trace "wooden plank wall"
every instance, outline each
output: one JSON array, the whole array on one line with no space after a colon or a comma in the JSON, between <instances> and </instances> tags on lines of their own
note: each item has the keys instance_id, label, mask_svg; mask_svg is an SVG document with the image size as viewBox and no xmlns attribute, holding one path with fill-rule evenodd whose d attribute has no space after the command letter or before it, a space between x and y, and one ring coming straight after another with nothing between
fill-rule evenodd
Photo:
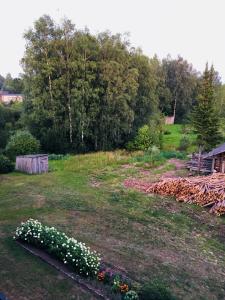
<instances>
[{"instance_id":1,"label":"wooden plank wall","mask_svg":"<svg viewBox=\"0 0 225 300\"><path fill-rule=\"evenodd\" d=\"M48 172L48 156L46 155L44 155L39 156L33 156L35 157L29 156L18 156L16 159L16 170L30 174L39 174Z\"/></svg>"}]
</instances>

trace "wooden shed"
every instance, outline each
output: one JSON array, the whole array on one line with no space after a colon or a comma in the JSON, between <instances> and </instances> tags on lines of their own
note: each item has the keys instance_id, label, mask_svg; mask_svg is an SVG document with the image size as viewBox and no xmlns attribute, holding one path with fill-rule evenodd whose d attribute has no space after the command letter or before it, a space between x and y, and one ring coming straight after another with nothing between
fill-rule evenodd
<instances>
[{"instance_id":1,"label":"wooden shed","mask_svg":"<svg viewBox=\"0 0 225 300\"><path fill-rule=\"evenodd\" d=\"M211 168L212 172L218 172L225 173L225 143L214 149L205 155L204 154L204 159L212 159L212 164Z\"/></svg>"},{"instance_id":2,"label":"wooden shed","mask_svg":"<svg viewBox=\"0 0 225 300\"><path fill-rule=\"evenodd\" d=\"M193 154L191 159L188 163L188 167L191 171L195 171L203 173L213 173L217 172L221 173L225 173L225 143L214 149L208 153L202 154Z\"/></svg>"},{"instance_id":3,"label":"wooden shed","mask_svg":"<svg viewBox=\"0 0 225 300\"><path fill-rule=\"evenodd\" d=\"M36 155L31 155L17 156L16 159L16 170L27 173L32 174L39 174L48 172L48 155L46 154L38 154Z\"/></svg>"}]
</instances>

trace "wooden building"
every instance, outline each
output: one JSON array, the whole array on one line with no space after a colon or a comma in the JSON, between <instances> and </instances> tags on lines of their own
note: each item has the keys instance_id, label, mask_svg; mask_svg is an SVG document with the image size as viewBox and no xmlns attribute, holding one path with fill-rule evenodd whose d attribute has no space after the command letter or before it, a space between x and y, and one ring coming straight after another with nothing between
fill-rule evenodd
<instances>
[{"instance_id":1,"label":"wooden building","mask_svg":"<svg viewBox=\"0 0 225 300\"><path fill-rule=\"evenodd\" d=\"M212 159L211 171L214 172L216 172L225 173L225 143L214 149L205 155L204 154L204 159Z\"/></svg>"},{"instance_id":2,"label":"wooden building","mask_svg":"<svg viewBox=\"0 0 225 300\"><path fill-rule=\"evenodd\" d=\"M199 156L199 154L193 154L191 159L188 163L187 167L191 170L189 171L194 171L200 173L204 173L206 174L218 172L221 173L225 173L225 143L207 153Z\"/></svg>"},{"instance_id":3,"label":"wooden building","mask_svg":"<svg viewBox=\"0 0 225 300\"><path fill-rule=\"evenodd\" d=\"M36 155L31 155L17 156L16 159L16 170L30 174L39 174L48 172L48 155L44 154L40 154Z\"/></svg>"}]
</instances>

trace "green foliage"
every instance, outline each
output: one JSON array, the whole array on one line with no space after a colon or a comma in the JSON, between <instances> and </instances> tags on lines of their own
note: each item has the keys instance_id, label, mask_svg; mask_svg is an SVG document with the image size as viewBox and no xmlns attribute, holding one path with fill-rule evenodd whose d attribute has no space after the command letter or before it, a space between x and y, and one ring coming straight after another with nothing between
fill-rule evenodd
<instances>
[{"instance_id":1,"label":"green foliage","mask_svg":"<svg viewBox=\"0 0 225 300\"><path fill-rule=\"evenodd\" d=\"M69 156L67 153L66 155L60 154L49 154L48 157L49 160L66 160L70 157Z\"/></svg>"},{"instance_id":2,"label":"green foliage","mask_svg":"<svg viewBox=\"0 0 225 300\"><path fill-rule=\"evenodd\" d=\"M164 135L170 135L172 133L168 130L165 130L164 133Z\"/></svg>"},{"instance_id":3,"label":"green foliage","mask_svg":"<svg viewBox=\"0 0 225 300\"><path fill-rule=\"evenodd\" d=\"M40 149L40 144L38 140L34 137L27 131L18 131L13 135L11 136L8 143L6 147L6 152L9 157L13 160L14 160L17 155L36 154Z\"/></svg>"},{"instance_id":4,"label":"green foliage","mask_svg":"<svg viewBox=\"0 0 225 300\"><path fill-rule=\"evenodd\" d=\"M124 146L134 136L139 128L148 122L149 116L158 108L158 98L156 94L157 82L155 67L156 62L143 55L140 51L130 47L126 37L119 34L101 33L97 36L91 35L88 30L76 30L74 25L69 20L65 20L61 25L56 24L49 16L44 16L35 22L34 28L26 32L25 37L27 44L26 52L22 61L25 74L24 78L25 94L25 111L26 121L31 133L39 139L44 151L56 153L79 152L98 150L107 150Z\"/></svg>"},{"instance_id":5,"label":"green foliage","mask_svg":"<svg viewBox=\"0 0 225 300\"><path fill-rule=\"evenodd\" d=\"M1 154L0 155L0 173L2 174L12 172L14 169L14 164L5 156Z\"/></svg>"},{"instance_id":6,"label":"green foliage","mask_svg":"<svg viewBox=\"0 0 225 300\"><path fill-rule=\"evenodd\" d=\"M100 259L97 255L95 251L93 252L84 244L78 241L73 238L70 238L63 233L52 227L45 226L36 220L30 219L25 222L22 222L20 226L16 230L15 238L35 246L42 248L47 252L53 255L65 263L70 265L76 272L80 274L88 277L96 275L99 269L100 263Z\"/></svg>"},{"instance_id":7,"label":"green foliage","mask_svg":"<svg viewBox=\"0 0 225 300\"><path fill-rule=\"evenodd\" d=\"M20 78L12 78L11 74L9 73L8 73L5 78L3 85L3 87L2 87L4 91L8 91L9 93L13 93L18 94L22 93L23 89L23 80Z\"/></svg>"},{"instance_id":8,"label":"green foliage","mask_svg":"<svg viewBox=\"0 0 225 300\"><path fill-rule=\"evenodd\" d=\"M161 151L160 154L160 156L166 159L176 158L179 159L186 159L187 155L186 157L186 153L178 151Z\"/></svg>"},{"instance_id":9,"label":"green foliage","mask_svg":"<svg viewBox=\"0 0 225 300\"><path fill-rule=\"evenodd\" d=\"M195 134L190 126L185 125L185 128L183 125L179 124L175 124L173 125L166 125L164 126L164 130L168 131L171 133L168 135L163 135L163 151L167 151L172 152L170 151L175 151L179 150L180 142L184 134L188 135L188 137L190 141L190 146L187 151L190 152L196 151L195 150L196 147L193 145L196 140L196 134Z\"/></svg>"},{"instance_id":10,"label":"green foliage","mask_svg":"<svg viewBox=\"0 0 225 300\"><path fill-rule=\"evenodd\" d=\"M146 151L150 149L153 145L157 145L155 146L160 147L162 146L163 132L163 119L161 115L159 114L153 114L151 117L148 125L144 125L143 127L139 128L138 132L133 142L128 143L127 145L127 149L130 150L139 150Z\"/></svg>"},{"instance_id":11,"label":"green foliage","mask_svg":"<svg viewBox=\"0 0 225 300\"><path fill-rule=\"evenodd\" d=\"M185 135L181 138L180 143L178 150L179 149L181 151L187 151L188 147L189 149L190 144L190 140L187 135Z\"/></svg>"},{"instance_id":12,"label":"green foliage","mask_svg":"<svg viewBox=\"0 0 225 300\"><path fill-rule=\"evenodd\" d=\"M124 300L138 300L139 299L138 295L135 291L131 290L127 292L124 297Z\"/></svg>"},{"instance_id":13,"label":"green foliage","mask_svg":"<svg viewBox=\"0 0 225 300\"><path fill-rule=\"evenodd\" d=\"M167 160L173 158L182 159L186 159L186 154L185 152L175 151L158 151L160 150L156 147L154 146L151 148L143 154L141 155L135 156L129 160L131 161L129 162L133 162L141 164L150 164L150 167L153 167L159 165L163 163Z\"/></svg>"},{"instance_id":14,"label":"green foliage","mask_svg":"<svg viewBox=\"0 0 225 300\"><path fill-rule=\"evenodd\" d=\"M0 104L0 149L4 149L6 145L9 138L10 134L12 134L15 130L23 127L23 125L20 119L22 112L22 108L21 104L15 103L7 105L8 106Z\"/></svg>"},{"instance_id":15,"label":"green foliage","mask_svg":"<svg viewBox=\"0 0 225 300\"><path fill-rule=\"evenodd\" d=\"M161 81L162 91L159 95L159 105L162 112L166 115L175 115L175 121L181 123L185 121L192 110L193 100L197 92L198 84L198 74L189 63L180 56L176 59L172 59L169 55L167 58L163 59L162 64L162 74Z\"/></svg>"},{"instance_id":16,"label":"green foliage","mask_svg":"<svg viewBox=\"0 0 225 300\"><path fill-rule=\"evenodd\" d=\"M164 284L160 282L155 280L144 285L143 286L140 291L139 294L139 299L142 300L173 300L177 299L175 298Z\"/></svg>"},{"instance_id":17,"label":"green foliage","mask_svg":"<svg viewBox=\"0 0 225 300\"><path fill-rule=\"evenodd\" d=\"M140 150L145 151L149 149L152 146L153 142L149 126L147 125L145 125L139 129L136 137L134 143L136 150Z\"/></svg>"},{"instance_id":18,"label":"green foliage","mask_svg":"<svg viewBox=\"0 0 225 300\"><path fill-rule=\"evenodd\" d=\"M203 149L207 151L218 144L221 140L221 136L219 130L220 127L218 115L216 111L215 98L215 72L212 65L210 71L208 68L208 64L207 64L204 72L200 88L200 92L197 98L197 102L192 115L192 119L193 125L197 133L197 141L198 145L202 147Z\"/></svg>"}]
</instances>

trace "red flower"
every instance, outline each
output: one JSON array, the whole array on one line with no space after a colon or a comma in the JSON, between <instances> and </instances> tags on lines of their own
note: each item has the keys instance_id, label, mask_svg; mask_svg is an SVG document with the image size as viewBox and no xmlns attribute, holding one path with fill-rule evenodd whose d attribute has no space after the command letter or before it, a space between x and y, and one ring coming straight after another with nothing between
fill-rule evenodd
<instances>
[{"instance_id":1,"label":"red flower","mask_svg":"<svg viewBox=\"0 0 225 300\"><path fill-rule=\"evenodd\" d=\"M103 271L101 272L99 272L97 276L99 281L103 281L105 278L105 272Z\"/></svg>"},{"instance_id":2,"label":"red flower","mask_svg":"<svg viewBox=\"0 0 225 300\"><path fill-rule=\"evenodd\" d=\"M129 288L127 284L120 284L119 289L120 287L120 292L123 293L124 293L128 292Z\"/></svg>"}]
</instances>

